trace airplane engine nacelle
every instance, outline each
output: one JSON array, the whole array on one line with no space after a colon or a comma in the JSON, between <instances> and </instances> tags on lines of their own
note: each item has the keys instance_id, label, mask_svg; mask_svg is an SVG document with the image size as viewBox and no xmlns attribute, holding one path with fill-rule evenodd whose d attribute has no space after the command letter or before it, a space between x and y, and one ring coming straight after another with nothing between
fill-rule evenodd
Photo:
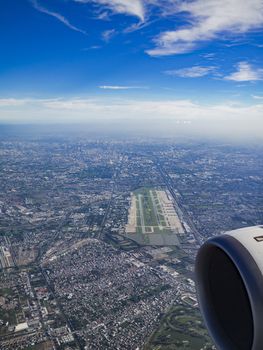
<instances>
[{"instance_id":1,"label":"airplane engine nacelle","mask_svg":"<svg viewBox=\"0 0 263 350\"><path fill-rule=\"evenodd\" d=\"M214 342L218 350L263 350L263 226L255 226L227 232L223 235L212 238L205 243L200 249L197 255L196 262L196 285L199 304L205 323Z\"/></svg>"}]
</instances>

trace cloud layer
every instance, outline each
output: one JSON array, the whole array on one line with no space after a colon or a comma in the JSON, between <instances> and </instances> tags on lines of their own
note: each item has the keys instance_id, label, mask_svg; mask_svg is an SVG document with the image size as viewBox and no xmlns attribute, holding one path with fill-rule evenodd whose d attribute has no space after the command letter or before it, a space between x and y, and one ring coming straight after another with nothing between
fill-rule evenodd
<instances>
[{"instance_id":1,"label":"cloud layer","mask_svg":"<svg viewBox=\"0 0 263 350\"><path fill-rule=\"evenodd\" d=\"M243 140L250 139L257 139L263 141L262 131L263 127L262 111L263 107L262 103L246 106L238 104L229 104L203 105L187 100L134 100L116 99L112 100L98 99L73 98L69 99L45 99L41 100L27 99L10 99L0 100L0 121L11 123L66 123L90 123L97 126L98 131L106 127L113 127L118 132L130 131L150 135L175 136L179 133L178 128L181 124L186 127L182 132L186 131L190 133L208 137L226 137L230 139L239 138Z\"/></svg>"}]
</instances>

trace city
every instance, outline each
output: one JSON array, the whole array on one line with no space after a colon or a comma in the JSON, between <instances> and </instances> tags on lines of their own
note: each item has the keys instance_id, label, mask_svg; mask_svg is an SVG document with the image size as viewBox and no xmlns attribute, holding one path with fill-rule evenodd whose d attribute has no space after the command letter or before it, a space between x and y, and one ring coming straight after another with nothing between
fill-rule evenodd
<instances>
[{"instance_id":1,"label":"city","mask_svg":"<svg viewBox=\"0 0 263 350\"><path fill-rule=\"evenodd\" d=\"M207 238L228 230L263 223L262 200L263 178L262 148L258 146L241 146L226 144L185 142L180 144L172 140L136 140L108 139L81 140L45 138L26 140L22 138L18 140L5 140L0 143L1 162L0 203L0 348L4 350L19 349L144 349L215 349L201 321L194 286L194 258L199 247Z\"/></svg>"}]
</instances>

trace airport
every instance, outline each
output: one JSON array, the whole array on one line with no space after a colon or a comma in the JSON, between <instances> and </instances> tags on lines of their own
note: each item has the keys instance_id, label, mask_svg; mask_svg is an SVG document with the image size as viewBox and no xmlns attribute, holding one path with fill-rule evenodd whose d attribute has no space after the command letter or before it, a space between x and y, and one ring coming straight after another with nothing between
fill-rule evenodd
<instances>
[{"instance_id":1,"label":"airport","mask_svg":"<svg viewBox=\"0 0 263 350\"><path fill-rule=\"evenodd\" d=\"M131 194L131 203L129 211L129 216L128 223L126 226L126 236L129 238L134 240L143 245L178 245L179 243L178 235L184 234L185 230L183 226L180 218L177 212L171 195L168 190L146 188L142 188L135 191Z\"/></svg>"}]
</instances>

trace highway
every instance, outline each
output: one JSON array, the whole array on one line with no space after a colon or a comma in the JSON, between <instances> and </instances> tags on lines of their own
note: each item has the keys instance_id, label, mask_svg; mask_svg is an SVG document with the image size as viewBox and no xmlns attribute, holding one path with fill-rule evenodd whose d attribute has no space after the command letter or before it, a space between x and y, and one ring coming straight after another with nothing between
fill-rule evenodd
<instances>
[{"instance_id":1,"label":"highway","mask_svg":"<svg viewBox=\"0 0 263 350\"><path fill-rule=\"evenodd\" d=\"M119 176L120 173L122 168L122 157L120 157L119 163L117 167L113 176L113 181L111 193L111 196L108 203L100 228L97 238L102 239L103 237L103 233L108 216L111 209L111 206L114 198L114 194L115 194Z\"/></svg>"}]
</instances>

